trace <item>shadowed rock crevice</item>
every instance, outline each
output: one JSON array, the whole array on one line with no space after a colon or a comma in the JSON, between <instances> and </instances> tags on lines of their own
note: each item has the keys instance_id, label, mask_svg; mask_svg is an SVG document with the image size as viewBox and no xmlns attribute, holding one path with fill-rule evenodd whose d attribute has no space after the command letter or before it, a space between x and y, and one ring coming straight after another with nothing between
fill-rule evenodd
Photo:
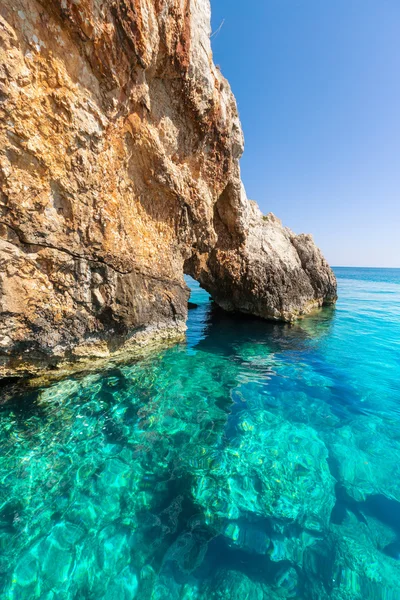
<instances>
[{"instance_id":1,"label":"shadowed rock crevice","mask_svg":"<svg viewBox=\"0 0 400 600\"><path fill-rule=\"evenodd\" d=\"M19 0L2 0L0 11L0 208L2 224L0 235L0 376L35 373L41 370L39 357L46 357L43 368L110 357L114 352L127 351L150 342L181 339L186 326L188 292L182 273L193 275L222 308L288 322L337 297L334 276L309 236L296 236L272 216L264 217L254 202L248 200L240 179L239 159L243 151L243 137L235 101L228 83L213 63L210 42L210 1L144 0L127 1Z\"/></svg>"}]
</instances>

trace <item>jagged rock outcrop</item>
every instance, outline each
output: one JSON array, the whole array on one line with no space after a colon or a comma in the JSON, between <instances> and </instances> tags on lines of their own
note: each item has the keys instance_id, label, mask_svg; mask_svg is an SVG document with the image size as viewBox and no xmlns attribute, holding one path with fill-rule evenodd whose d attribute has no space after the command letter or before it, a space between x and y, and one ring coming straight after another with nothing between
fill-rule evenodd
<instances>
[{"instance_id":1,"label":"jagged rock outcrop","mask_svg":"<svg viewBox=\"0 0 400 600\"><path fill-rule=\"evenodd\" d=\"M107 356L146 339L183 335L189 294L183 278L184 271L198 279L224 309L242 311L269 318L289 320L336 298L336 279L309 236L295 236L272 216L263 217L255 203L248 201L240 181L239 160L243 150L243 139L235 101L227 82L213 63L210 45L210 0L2 0L0 6L0 341L2 375L24 374L70 361Z\"/></svg>"}]
</instances>

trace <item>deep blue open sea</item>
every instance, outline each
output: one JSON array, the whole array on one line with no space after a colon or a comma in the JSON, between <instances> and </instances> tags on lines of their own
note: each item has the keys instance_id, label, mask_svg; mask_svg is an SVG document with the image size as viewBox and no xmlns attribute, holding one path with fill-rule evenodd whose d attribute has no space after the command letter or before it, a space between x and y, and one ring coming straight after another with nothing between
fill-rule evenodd
<instances>
[{"instance_id":1,"label":"deep blue open sea","mask_svg":"<svg viewBox=\"0 0 400 600\"><path fill-rule=\"evenodd\" d=\"M327 308L293 326L231 316L218 311L193 281L192 301L199 306L189 311L187 343L174 346L137 363L63 381L44 389L20 392L0 406L0 599L7 600L279 600L289 598L301 600L400 600L400 270L337 268L339 299L336 308Z\"/></svg>"}]
</instances>

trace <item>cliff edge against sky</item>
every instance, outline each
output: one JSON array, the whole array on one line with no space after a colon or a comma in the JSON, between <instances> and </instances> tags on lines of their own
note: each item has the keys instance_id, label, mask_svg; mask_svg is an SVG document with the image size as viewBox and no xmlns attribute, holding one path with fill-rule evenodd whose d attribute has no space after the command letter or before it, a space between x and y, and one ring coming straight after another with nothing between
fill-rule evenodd
<instances>
[{"instance_id":1,"label":"cliff edge against sky","mask_svg":"<svg viewBox=\"0 0 400 600\"><path fill-rule=\"evenodd\" d=\"M194 276L221 307L274 319L291 320L337 298L334 275L309 235L295 235L271 215L263 216L255 203L247 199L240 177L239 160L243 150L243 138L235 101L229 86L212 60L210 41L210 0L1 0L0 11L0 355L1 375L27 374L63 363L108 356L150 338L179 337L185 330L188 294L184 273Z\"/></svg>"}]
</instances>

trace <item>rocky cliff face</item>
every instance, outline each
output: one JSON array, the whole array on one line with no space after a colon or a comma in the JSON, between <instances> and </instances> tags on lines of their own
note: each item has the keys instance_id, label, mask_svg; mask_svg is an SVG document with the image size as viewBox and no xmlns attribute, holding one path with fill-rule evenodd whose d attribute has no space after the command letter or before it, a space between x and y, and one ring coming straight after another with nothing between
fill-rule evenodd
<instances>
[{"instance_id":1,"label":"rocky cliff face","mask_svg":"<svg viewBox=\"0 0 400 600\"><path fill-rule=\"evenodd\" d=\"M150 338L177 337L185 332L188 292L182 274L193 274L223 308L275 319L290 320L336 298L336 279L309 236L295 236L271 215L263 217L255 203L248 201L240 180L239 159L243 150L243 139L235 101L228 84L213 63L210 45L210 0L2 0L0 6L0 355L2 375L23 374L85 358L106 357Z\"/></svg>"}]
</instances>

